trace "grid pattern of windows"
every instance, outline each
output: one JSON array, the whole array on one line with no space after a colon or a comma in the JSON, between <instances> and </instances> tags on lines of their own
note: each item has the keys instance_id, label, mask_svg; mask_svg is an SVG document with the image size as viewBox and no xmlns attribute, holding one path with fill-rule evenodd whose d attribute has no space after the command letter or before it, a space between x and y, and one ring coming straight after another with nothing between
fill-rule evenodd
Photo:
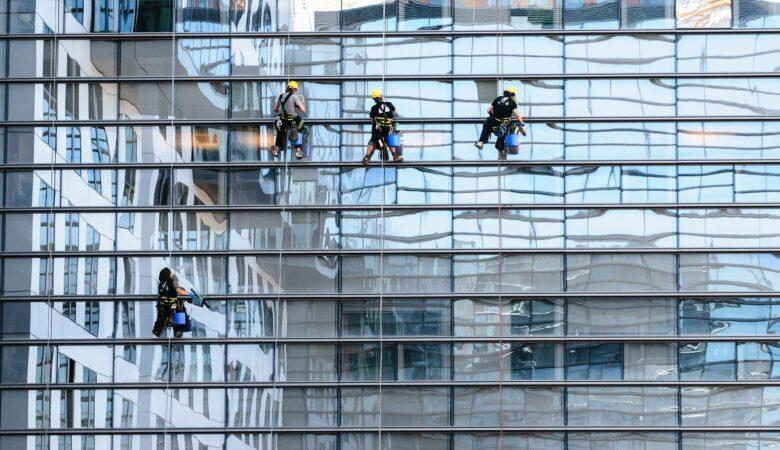
<instances>
[{"instance_id":1,"label":"grid pattern of windows","mask_svg":"<svg viewBox=\"0 0 780 450\"><path fill-rule=\"evenodd\" d=\"M780 30L780 3L759 0L14 0L0 6L0 159L0 245L0 449L223 450L751 449L780 447L780 328ZM501 160L490 144L480 151L473 146L489 103L506 85L515 85L528 132L517 154ZM209 307L189 306L194 329L183 338L153 336L157 273L169 266L184 285L206 295ZM367 114L375 87L397 106L406 162L359 163L370 135ZM303 159L272 157L274 101L290 78L297 80L306 103Z\"/></svg>"}]
</instances>

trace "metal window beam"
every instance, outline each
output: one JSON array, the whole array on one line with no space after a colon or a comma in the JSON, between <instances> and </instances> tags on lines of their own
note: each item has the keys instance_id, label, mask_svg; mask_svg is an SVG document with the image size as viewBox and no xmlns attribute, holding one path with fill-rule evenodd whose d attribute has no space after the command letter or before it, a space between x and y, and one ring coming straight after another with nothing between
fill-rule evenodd
<instances>
[{"instance_id":1,"label":"metal window beam","mask_svg":"<svg viewBox=\"0 0 780 450\"><path fill-rule=\"evenodd\" d=\"M169 76L71 76L65 77L53 76L4 78L1 82L6 84L35 83L116 83L121 82L148 83L195 82L203 83L212 82L286 82L290 76L284 75L228 75L224 76L202 75L175 75L173 79ZM723 78L780 78L780 72L667 72L623 73L561 73L532 74L524 73L503 73L500 77L504 80L517 80L524 81L547 80L656 79L700 79ZM496 81L496 75L474 74L399 74L384 76L385 81L432 81L483 80ZM343 75L336 77L329 75L294 75L296 81L311 82L340 83L354 81L367 81L382 80L382 75L362 75Z\"/></svg>"},{"instance_id":2,"label":"metal window beam","mask_svg":"<svg viewBox=\"0 0 780 450\"><path fill-rule=\"evenodd\" d=\"M0 385L0 391L51 390L60 390L135 389L153 390L158 389L252 389L275 388L303 388L378 387L380 381L306 382L289 382L285 381L269 382L243 382L239 381L219 382L173 382L159 381L154 382L84 383L46 383L6 384ZM505 380L500 383L505 387L665 387L763 387L780 386L780 380L706 381L599 381ZM499 388L498 381L392 381L384 380L380 383L385 387L492 387Z\"/></svg>"},{"instance_id":3,"label":"metal window beam","mask_svg":"<svg viewBox=\"0 0 780 450\"><path fill-rule=\"evenodd\" d=\"M780 298L780 291L748 292L744 291L732 292L662 292L648 291L600 292L591 291L587 292L547 292L525 293L467 293L383 293L384 298L413 299L427 298L434 299L493 299L502 298L506 299L597 298L620 300L629 297L691 299L733 299L756 298ZM207 294L208 301L270 301L274 300L289 301L316 301L361 300L378 298L378 293L347 294L343 293L314 293L310 294L282 293L257 293L255 294ZM0 299L7 302L41 303L71 301L104 301L111 302L134 301L156 301L153 293L137 295L86 295L82 296L66 295L31 295L25 296L3 295Z\"/></svg>"},{"instance_id":4,"label":"metal window beam","mask_svg":"<svg viewBox=\"0 0 780 450\"><path fill-rule=\"evenodd\" d=\"M245 206L241 205L205 206L196 205L184 206L120 207L8 207L1 211L7 213L65 213L69 212L90 213L124 213L159 212L163 213L192 212L215 213L267 211L376 211L382 209L380 204L373 205L267 205ZM768 202L766 203L653 203L597 204L588 203L578 204L501 204L500 209L505 210L582 210L591 209L596 210L657 209L664 210L687 209L733 209L780 208L780 202ZM386 205L383 206L386 211L412 211L445 210L459 211L470 210L494 210L500 207L494 204ZM707 250L715 252L722 250L713 248Z\"/></svg>"},{"instance_id":5,"label":"metal window beam","mask_svg":"<svg viewBox=\"0 0 780 450\"><path fill-rule=\"evenodd\" d=\"M521 249L493 248L474 249L468 248L443 249L439 248L425 249L305 249L247 250L153 250L139 251L135 250L119 251L108 250L104 251L50 251L4 252L2 257L11 258L81 257L157 257L164 258L187 257L219 257L286 256L325 256L390 255L437 256L446 257L464 255L483 255L488 256L530 254L553 254L557 255L576 254L666 254L670 255L681 254L717 254L750 253L764 254L771 253L780 255L780 247L754 248L737 247L729 248L720 247L714 248L677 248L673 247L661 248L525 248Z\"/></svg>"},{"instance_id":6,"label":"metal window beam","mask_svg":"<svg viewBox=\"0 0 780 450\"><path fill-rule=\"evenodd\" d=\"M430 433L473 432L477 433L492 432L523 432L527 433L570 432L583 432L587 433L600 432L727 432L758 432L777 431L777 426L639 426L633 427L619 426L615 427L591 426L514 427L510 426L496 427L469 427L443 426L408 427L383 425L372 427L347 427L343 426L323 427L237 427L197 428L185 427L175 428L170 426L164 429L158 428L70 428L10 429L0 430L0 436L81 435L150 435L165 434L169 435L186 434L251 434L256 433L293 434L327 434L363 432L376 432L381 429L383 433L404 432Z\"/></svg>"},{"instance_id":7,"label":"metal window beam","mask_svg":"<svg viewBox=\"0 0 780 450\"><path fill-rule=\"evenodd\" d=\"M724 158L722 159L687 159L673 160L667 159L627 160L513 160L499 161L495 160L413 161L404 161L401 165L390 162L383 163L375 161L368 164L368 167L403 168L493 167L491 168L560 167L625 166L633 167L658 166L679 166L754 165L780 165L780 158L748 158L742 159ZM174 169L244 170L274 168L282 169L309 168L365 168L361 161L300 161L214 162L177 162L173 162ZM171 169L171 163L145 162L113 162L109 163L6 163L3 169L7 172L30 170L65 170L88 169L108 170L119 169ZM454 177L456 174L447 174Z\"/></svg>"},{"instance_id":8,"label":"metal window beam","mask_svg":"<svg viewBox=\"0 0 780 450\"><path fill-rule=\"evenodd\" d=\"M57 40L104 40L127 41L157 39L231 38L277 38L281 39L318 38L345 38L368 37L385 38L408 37L457 37L480 36L496 37L499 32L501 36L549 36L554 37L574 35L574 36L591 35L595 36L630 35L642 36L649 35L665 35L672 36L695 35L775 35L780 34L780 28L682 28L680 29L622 29L602 30L560 29L556 30L546 29L521 30L511 29L498 31L492 30L430 30L386 31L383 35L382 31L352 30L329 31L253 32L172 32L133 32L119 33L115 32L97 33L56 33ZM55 34L30 33L4 34L5 39L53 39Z\"/></svg>"},{"instance_id":9,"label":"metal window beam","mask_svg":"<svg viewBox=\"0 0 780 450\"><path fill-rule=\"evenodd\" d=\"M274 123L274 118L260 118L244 119L230 118L196 119L176 118L172 119L132 119L76 120L57 119L49 120L8 120L3 123L5 127L47 127L92 126L155 126L240 125L270 125ZM523 119L527 123L533 124L562 123L622 123L695 122L775 122L780 121L780 115L724 116L613 116L591 117L542 117ZM395 120L400 124L413 124L417 123L436 124L456 124L483 123L486 117L444 117L416 118L408 117ZM369 121L365 116L357 118L306 118L306 124L313 125L368 125Z\"/></svg>"},{"instance_id":10,"label":"metal window beam","mask_svg":"<svg viewBox=\"0 0 780 450\"><path fill-rule=\"evenodd\" d=\"M231 337L197 338L193 337L173 338L164 337L160 338L50 338L30 339L5 339L0 342L0 346L45 346L49 345L68 346L153 345L165 345L248 344L252 345L267 344L332 344L357 343L434 343L450 344L476 342L483 343L562 343L575 342L594 343L607 342L612 343L641 342L678 344L708 342L754 342L778 345L777 335L751 336L694 335L637 335L561 336L543 336L533 335L494 337L466 337L432 336L402 337L386 335L381 338L377 336L365 337L308 337L304 338L276 337L251 338Z\"/></svg>"}]
</instances>

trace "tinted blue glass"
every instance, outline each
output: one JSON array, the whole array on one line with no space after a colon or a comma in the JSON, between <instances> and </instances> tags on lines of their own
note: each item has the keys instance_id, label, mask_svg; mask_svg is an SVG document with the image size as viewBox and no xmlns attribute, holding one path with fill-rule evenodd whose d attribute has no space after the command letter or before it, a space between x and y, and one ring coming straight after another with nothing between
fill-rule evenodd
<instances>
[{"instance_id":1,"label":"tinted blue glass","mask_svg":"<svg viewBox=\"0 0 780 450\"><path fill-rule=\"evenodd\" d=\"M571 380L620 380L622 376L622 361L623 355L621 343L613 343L594 344L588 343L569 343L566 348L566 379Z\"/></svg>"}]
</instances>

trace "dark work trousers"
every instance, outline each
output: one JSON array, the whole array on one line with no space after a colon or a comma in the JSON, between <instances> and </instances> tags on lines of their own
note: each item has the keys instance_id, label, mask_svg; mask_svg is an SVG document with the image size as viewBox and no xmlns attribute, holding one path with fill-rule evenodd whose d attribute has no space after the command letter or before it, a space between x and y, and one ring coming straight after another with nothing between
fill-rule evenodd
<instances>
[{"instance_id":1,"label":"dark work trousers","mask_svg":"<svg viewBox=\"0 0 780 450\"><path fill-rule=\"evenodd\" d=\"M287 139L287 132L290 131L290 140L294 141L297 140L298 134L302 125L302 120L300 116L295 116L293 120L282 118L276 121L276 127L277 135L276 133L275 145L280 148L285 148Z\"/></svg>"},{"instance_id":2,"label":"dark work trousers","mask_svg":"<svg viewBox=\"0 0 780 450\"><path fill-rule=\"evenodd\" d=\"M485 143L489 141L493 128L500 127L502 121L499 119L491 115L485 120L479 140L480 142ZM501 136L499 132L499 137L496 143L496 148L499 150L503 150L504 146L504 140L505 136Z\"/></svg>"}]
</instances>

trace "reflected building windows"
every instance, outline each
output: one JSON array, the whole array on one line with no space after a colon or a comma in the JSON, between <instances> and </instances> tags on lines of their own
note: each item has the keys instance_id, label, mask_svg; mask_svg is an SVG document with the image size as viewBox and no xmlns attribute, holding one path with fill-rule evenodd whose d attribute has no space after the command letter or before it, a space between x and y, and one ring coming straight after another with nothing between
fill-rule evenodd
<instances>
[{"instance_id":1,"label":"reflected building windows","mask_svg":"<svg viewBox=\"0 0 780 450\"><path fill-rule=\"evenodd\" d=\"M677 0L676 6L677 28L727 28L731 26L732 20L732 13L731 0Z\"/></svg>"}]
</instances>

